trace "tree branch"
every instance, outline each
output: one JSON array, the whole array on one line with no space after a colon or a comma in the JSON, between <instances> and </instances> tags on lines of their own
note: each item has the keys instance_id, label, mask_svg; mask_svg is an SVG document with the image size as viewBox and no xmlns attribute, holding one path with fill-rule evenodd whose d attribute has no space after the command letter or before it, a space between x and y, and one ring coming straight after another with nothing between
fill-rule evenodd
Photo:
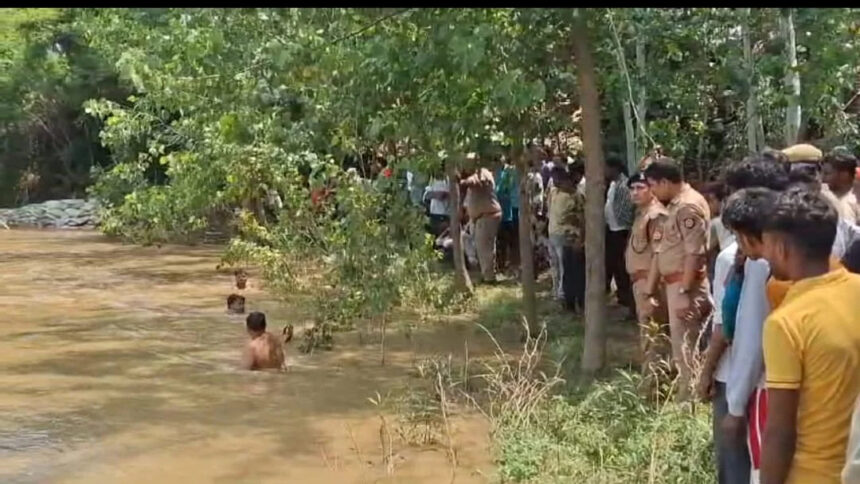
<instances>
[{"instance_id":1,"label":"tree branch","mask_svg":"<svg viewBox=\"0 0 860 484\"><path fill-rule=\"evenodd\" d=\"M327 46L333 45L343 41L357 36L386 20L413 10L415 8L405 8L383 16L356 30L345 35L335 39L327 44ZM251 64L247 67L233 74L234 76L247 73L258 67L263 67L266 63L270 62L270 58L263 58ZM214 74L194 77L188 76L179 77L178 79L189 81L198 80L214 79L222 77L226 75L225 73Z\"/></svg>"},{"instance_id":2,"label":"tree branch","mask_svg":"<svg viewBox=\"0 0 860 484\"><path fill-rule=\"evenodd\" d=\"M607 11L609 21L613 38L621 66L622 72L625 77L629 101L639 129L646 138L650 141L652 148L657 145L653 138L648 134L646 130L635 102L632 90L632 85L626 63L626 58L623 51L611 11Z\"/></svg>"},{"instance_id":3,"label":"tree branch","mask_svg":"<svg viewBox=\"0 0 860 484\"><path fill-rule=\"evenodd\" d=\"M385 15L354 31L341 37L337 38L329 43L329 46L351 38L355 37L388 19L389 19L415 9L413 8L404 8L389 14Z\"/></svg>"}]
</instances>

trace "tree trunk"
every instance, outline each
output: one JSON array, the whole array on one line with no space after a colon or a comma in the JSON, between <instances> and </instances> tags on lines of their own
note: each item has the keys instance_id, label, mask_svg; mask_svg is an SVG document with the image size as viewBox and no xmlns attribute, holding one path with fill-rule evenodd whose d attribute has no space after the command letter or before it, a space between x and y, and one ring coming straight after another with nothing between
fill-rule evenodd
<instances>
[{"instance_id":1,"label":"tree trunk","mask_svg":"<svg viewBox=\"0 0 860 484\"><path fill-rule=\"evenodd\" d=\"M646 68L645 41L645 37L643 33L637 33L636 37L636 57L638 96L635 114L640 133L646 133L647 102L647 97L645 80L647 75ZM640 136L640 140L636 145L636 153L637 163L646 153L646 149L647 141L644 136ZM634 165L633 169L637 168Z\"/></svg>"},{"instance_id":2,"label":"tree trunk","mask_svg":"<svg viewBox=\"0 0 860 484\"><path fill-rule=\"evenodd\" d=\"M585 213L586 231L585 236L586 270L585 336L582 368L587 375L592 375L604 367L605 362L606 336L605 326L606 316L605 271L604 259L605 245L604 214L605 194L604 164L600 132L600 105L591 50L585 18L585 11L579 8L574 17L572 43L583 114L582 119L583 142L586 161L586 200Z\"/></svg>"},{"instance_id":3,"label":"tree trunk","mask_svg":"<svg viewBox=\"0 0 860 484\"><path fill-rule=\"evenodd\" d=\"M622 101L623 117L625 129L626 150L627 158L627 164L629 172L632 173L636 171L637 164L638 160L636 150L636 135L631 112L631 104L626 95L622 95Z\"/></svg>"},{"instance_id":4,"label":"tree trunk","mask_svg":"<svg viewBox=\"0 0 860 484\"><path fill-rule=\"evenodd\" d=\"M704 153L706 144L707 132L706 130L700 134L697 147L696 161L698 174L698 179L702 181L706 180L705 170L703 164ZM709 121L708 110L705 106L703 110L702 121L704 126L707 126ZM711 164L709 163L708 169L710 170Z\"/></svg>"},{"instance_id":5,"label":"tree trunk","mask_svg":"<svg viewBox=\"0 0 860 484\"><path fill-rule=\"evenodd\" d=\"M636 168L637 163L636 152L636 136L632 111L632 88L628 85L622 82L620 101L621 101L623 118L625 130L625 142L627 163L628 169L632 173ZM625 73L627 70L625 57L620 42L619 38L615 51L619 72Z\"/></svg>"},{"instance_id":6,"label":"tree trunk","mask_svg":"<svg viewBox=\"0 0 860 484\"><path fill-rule=\"evenodd\" d=\"M380 330L381 334L380 339L381 363L381 366L385 366L386 356L386 348L385 343L387 326L386 323L386 315L382 315L380 322Z\"/></svg>"},{"instance_id":7,"label":"tree trunk","mask_svg":"<svg viewBox=\"0 0 860 484\"><path fill-rule=\"evenodd\" d=\"M260 225L265 227L269 226L268 219L265 212L264 201L263 197L258 196L254 196L254 206L255 214Z\"/></svg>"},{"instance_id":8,"label":"tree trunk","mask_svg":"<svg viewBox=\"0 0 860 484\"><path fill-rule=\"evenodd\" d=\"M449 159L446 163L447 165L446 170L448 175L449 191L449 224L450 232L453 242L454 282L456 291L463 293L472 293L473 287L466 267L464 249L461 236L461 208L462 204L460 194L458 181L454 161Z\"/></svg>"},{"instance_id":9,"label":"tree trunk","mask_svg":"<svg viewBox=\"0 0 860 484\"><path fill-rule=\"evenodd\" d=\"M519 140L515 149L514 159L516 163L519 183L517 189L519 193L519 216L518 228L523 306L523 313L529 328L530 334L534 336L541 331L537 320L536 301L536 287L534 261L534 250L532 240L531 208L530 194L527 190L527 179L532 152L523 153L521 140Z\"/></svg>"},{"instance_id":10,"label":"tree trunk","mask_svg":"<svg viewBox=\"0 0 860 484\"><path fill-rule=\"evenodd\" d=\"M700 136L699 138L696 159L696 164L697 174L698 180L702 181L706 181L705 172L703 164L703 159L704 143L705 139L704 136Z\"/></svg>"},{"instance_id":11,"label":"tree trunk","mask_svg":"<svg viewBox=\"0 0 860 484\"><path fill-rule=\"evenodd\" d=\"M788 63L785 83L788 90L788 105L786 113L785 132L785 141L786 145L792 145L797 143L801 117L801 112L800 99L801 89L799 72L797 70L798 65L797 58L795 32L792 9L788 8L783 11L781 19L783 34L786 45L786 51Z\"/></svg>"},{"instance_id":12,"label":"tree trunk","mask_svg":"<svg viewBox=\"0 0 860 484\"><path fill-rule=\"evenodd\" d=\"M760 124L760 115L758 111L756 88L754 61L753 60L749 27L750 9L746 8L744 14L744 19L742 24L743 48L744 59L746 68L747 80L749 86L746 104L746 120L748 149L750 153L757 153L763 145L764 140L758 138L758 131Z\"/></svg>"}]
</instances>

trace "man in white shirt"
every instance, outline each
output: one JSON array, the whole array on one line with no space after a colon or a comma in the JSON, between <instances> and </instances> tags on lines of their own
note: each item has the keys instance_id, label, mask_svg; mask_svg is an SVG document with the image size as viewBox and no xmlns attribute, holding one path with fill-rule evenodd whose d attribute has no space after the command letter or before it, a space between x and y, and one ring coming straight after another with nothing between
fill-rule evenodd
<instances>
[{"instance_id":1,"label":"man in white shirt","mask_svg":"<svg viewBox=\"0 0 860 484\"><path fill-rule=\"evenodd\" d=\"M775 205L778 193L766 188L756 187L741 190L732 194L726 201L723 217L726 224L736 235L738 245L747 257L744 269L744 277L737 311L728 377L726 381L726 398L728 415L723 418L721 431L724 443L740 448L749 447L751 460L751 475L755 483L760 465L761 438L759 432L746 432L749 425L757 426L764 412L758 405L749 406L751 401L759 403L764 392L763 376L764 372L762 341L764 322L771 310L767 294L767 281L770 276L770 267L763 257L762 232L766 214L771 213ZM755 410L748 413L748 407Z\"/></svg>"},{"instance_id":2,"label":"man in white shirt","mask_svg":"<svg viewBox=\"0 0 860 484\"><path fill-rule=\"evenodd\" d=\"M420 207L423 203L423 194L426 193L427 179L426 175L417 172L407 171L406 174L406 187L410 200L414 206Z\"/></svg>"},{"instance_id":3,"label":"man in white shirt","mask_svg":"<svg viewBox=\"0 0 860 484\"><path fill-rule=\"evenodd\" d=\"M540 174L542 178L542 183L545 188L548 187L548 183L551 177L551 172L555 164L554 160L554 156L552 152L549 148L543 147L545 148L540 148L541 154Z\"/></svg>"},{"instance_id":4,"label":"man in white shirt","mask_svg":"<svg viewBox=\"0 0 860 484\"><path fill-rule=\"evenodd\" d=\"M724 225L720 216L722 207L722 203L725 197L725 187L723 183L719 182L706 183L701 191L709 205L711 217L711 229L708 244L708 275L712 282L714 281L715 261L717 256L720 252L734 241L734 234L728 229Z\"/></svg>"},{"instance_id":5,"label":"man in white shirt","mask_svg":"<svg viewBox=\"0 0 860 484\"><path fill-rule=\"evenodd\" d=\"M710 243L721 251L735 240L735 236L723 223L721 218L722 204L725 197L725 191L724 184L719 182L713 182L706 185L701 192L708 202L711 212L711 226L712 230L711 233L712 239Z\"/></svg>"},{"instance_id":6,"label":"man in white shirt","mask_svg":"<svg viewBox=\"0 0 860 484\"><path fill-rule=\"evenodd\" d=\"M699 393L705 400L714 396L714 439L717 450L718 470L718 482L723 483L749 482L751 471L751 457L744 436L746 432L746 410L750 395L758 392L763 373L762 332L764 321L770 309L766 294L766 282L770 272L767 262L759 259L758 246L747 248L746 237L741 251L750 257L744 264L744 275L731 340L725 337L722 324L726 318L722 311L726 277L739 250L739 239L731 243L719 253L716 262L714 280L715 316L714 328L706 354L704 367L699 384ZM765 187L775 190L784 190L788 184L788 176L779 162L771 158L761 156L747 158L729 165L724 172L727 193L732 193L730 199L734 199L734 193L748 187ZM728 200L722 212L722 221L731 227L733 223L746 227L752 221L763 219L756 211L766 210L757 203L746 203L752 211L737 210L742 206L732 207ZM754 233L759 230L754 227L741 230Z\"/></svg>"},{"instance_id":7,"label":"man in white shirt","mask_svg":"<svg viewBox=\"0 0 860 484\"><path fill-rule=\"evenodd\" d=\"M742 483L749 482L750 466L749 454L746 448L726 442L722 429L722 422L728 414L728 406L726 398L726 383L729 378L732 355L732 346L727 345L713 371L713 362L706 362L710 367L703 372L703 378L707 379L710 374L714 371L714 379L713 386L704 391L711 394L703 397L712 397L714 442L717 465L717 475L719 484ZM725 294L725 282L734 266L738 251L738 246L736 242L732 242L720 252L716 259L713 292L715 308L712 330L716 335L723 335L723 318L722 307ZM712 337L712 344L723 344L724 339L717 338L718 343Z\"/></svg>"},{"instance_id":8,"label":"man in white shirt","mask_svg":"<svg viewBox=\"0 0 860 484\"><path fill-rule=\"evenodd\" d=\"M444 179L433 178L424 190L423 199L425 202L429 200L429 213L431 232L434 236L439 236L444 230L449 218L449 192L448 181Z\"/></svg>"},{"instance_id":9,"label":"man in white shirt","mask_svg":"<svg viewBox=\"0 0 860 484\"><path fill-rule=\"evenodd\" d=\"M605 257L607 290L609 290L611 282L614 278L617 289L617 299L620 304L630 309L635 318L635 302L633 297L631 280L626 270L624 254L627 246L627 241L633 221L635 210L627 183L626 168L623 159L616 155L608 155L606 169L608 188L604 210L606 222L606 238Z\"/></svg>"},{"instance_id":10,"label":"man in white shirt","mask_svg":"<svg viewBox=\"0 0 860 484\"><path fill-rule=\"evenodd\" d=\"M851 223L856 224L860 223L860 208L856 197L853 191L853 187L857 166L857 159L847 151L835 150L823 158L822 169L822 178L826 188L833 194L836 201L836 207L840 217Z\"/></svg>"}]
</instances>

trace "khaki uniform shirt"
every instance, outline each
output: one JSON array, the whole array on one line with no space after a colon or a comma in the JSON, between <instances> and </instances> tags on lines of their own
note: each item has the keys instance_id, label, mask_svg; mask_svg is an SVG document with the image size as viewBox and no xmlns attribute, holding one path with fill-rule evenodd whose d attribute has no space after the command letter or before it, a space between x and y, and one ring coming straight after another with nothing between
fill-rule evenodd
<instances>
[{"instance_id":1,"label":"khaki uniform shirt","mask_svg":"<svg viewBox=\"0 0 860 484\"><path fill-rule=\"evenodd\" d=\"M704 256L707 252L710 227L710 210L705 198L688 184L684 183L681 190L675 198L666 205L666 215L653 237L657 243L654 249L657 259L658 273L665 278L682 273L684 268L684 260L687 255ZM705 268L705 258L702 256L701 269Z\"/></svg>"},{"instance_id":2,"label":"khaki uniform shirt","mask_svg":"<svg viewBox=\"0 0 860 484\"><path fill-rule=\"evenodd\" d=\"M666 210L657 200L653 200L647 207L637 209L631 230L625 255L626 270L634 281L646 276L652 264L653 250L652 238L658 226L663 223L663 219L666 215Z\"/></svg>"},{"instance_id":3,"label":"khaki uniform shirt","mask_svg":"<svg viewBox=\"0 0 860 484\"><path fill-rule=\"evenodd\" d=\"M485 168L480 168L476 173L465 179L462 183L468 184L468 191L464 201L470 220L477 220L483 216L499 214L501 211L501 207L497 199L495 192L495 184L493 176L491 172Z\"/></svg>"}]
</instances>

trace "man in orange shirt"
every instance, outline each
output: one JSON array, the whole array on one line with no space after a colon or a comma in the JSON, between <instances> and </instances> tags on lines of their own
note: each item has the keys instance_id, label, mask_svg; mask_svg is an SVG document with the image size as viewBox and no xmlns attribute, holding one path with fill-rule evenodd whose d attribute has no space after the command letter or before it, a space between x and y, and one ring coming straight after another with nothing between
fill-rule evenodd
<instances>
[{"instance_id":1,"label":"man in orange shirt","mask_svg":"<svg viewBox=\"0 0 860 484\"><path fill-rule=\"evenodd\" d=\"M764 226L763 234L764 254L775 277L794 282L781 304L766 320L763 341L766 374L768 415L764 435L761 472L762 484L800 484L813 483L838 484L845 461L852 412L860 390L860 329L860 277L841 268L831 271L829 258L835 237L838 216L833 206L816 191L792 188L780 195Z\"/></svg>"}]
</instances>

